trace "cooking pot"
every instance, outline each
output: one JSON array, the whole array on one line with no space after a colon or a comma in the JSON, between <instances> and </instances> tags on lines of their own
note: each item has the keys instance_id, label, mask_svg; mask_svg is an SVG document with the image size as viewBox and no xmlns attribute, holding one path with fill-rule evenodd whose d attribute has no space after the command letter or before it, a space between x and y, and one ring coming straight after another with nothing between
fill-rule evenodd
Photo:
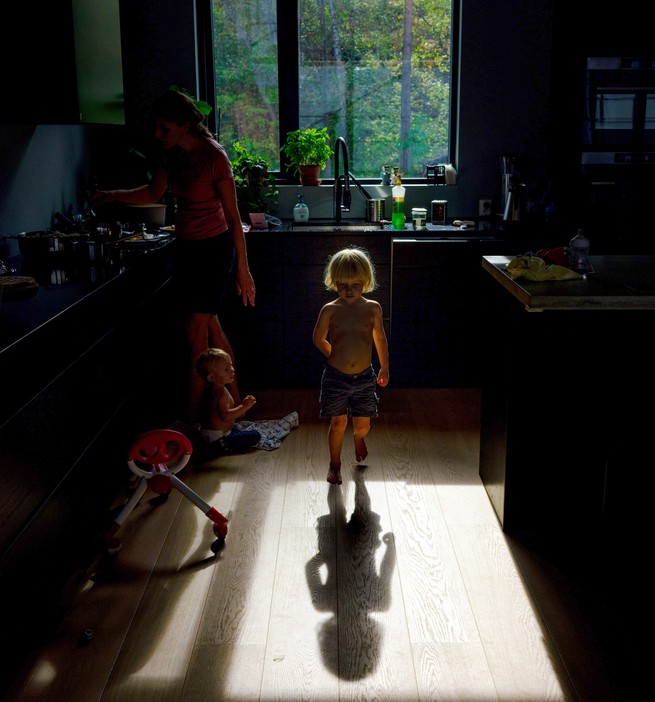
<instances>
[{"instance_id":1,"label":"cooking pot","mask_svg":"<svg viewBox=\"0 0 655 702\"><path fill-rule=\"evenodd\" d=\"M99 265L108 262L110 258L110 254L114 243L105 239L82 237L74 243L75 258L78 263L88 263L92 265Z\"/></svg>"},{"instance_id":2,"label":"cooking pot","mask_svg":"<svg viewBox=\"0 0 655 702\"><path fill-rule=\"evenodd\" d=\"M385 198L368 198L366 205L366 216L367 222L371 222L378 223L385 219Z\"/></svg>"},{"instance_id":3,"label":"cooking pot","mask_svg":"<svg viewBox=\"0 0 655 702\"><path fill-rule=\"evenodd\" d=\"M74 242L80 238L80 234L68 234L52 229L36 230L37 231L22 232L15 236L7 237L18 240L19 250L22 256L27 259L35 259L42 260L50 258L55 258L60 259L72 254L73 250Z\"/></svg>"}]
</instances>

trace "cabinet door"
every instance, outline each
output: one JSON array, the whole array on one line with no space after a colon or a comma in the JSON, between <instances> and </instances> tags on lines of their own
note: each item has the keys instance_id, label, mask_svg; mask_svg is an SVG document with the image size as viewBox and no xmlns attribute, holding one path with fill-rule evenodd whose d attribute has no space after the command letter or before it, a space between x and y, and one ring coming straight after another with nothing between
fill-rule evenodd
<instances>
[{"instance_id":1,"label":"cabinet door","mask_svg":"<svg viewBox=\"0 0 655 702\"><path fill-rule=\"evenodd\" d=\"M79 114L79 121L87 123L112 124L125 124L122 65L120 19L118 0L73 0L73 10Z\"/></svg>"},{"instance_id":2,"label":"cabinet door","mask_svg":"<svg viewBox=\"0 0 655 702\"><path fill-rule=\"evenodd\" d=\"M99 123L124 124L121 42L118 0L67 0L56 3L39 3L38 8L30 3L12 3L10 21L3 21L0 30L0 58L4 67L3 90L7 97L0 108L0 122L22 124L77 124L81 121Z\"/></svg>"},{"instance_id":3,"label":"cabinet door","mask_svg":"<svg viewBox=\"0 0 655 702\"><path fill-rule=\"evenodd\" d=\"M483 272L481 266L483 251L482 245L476 242L457 242L422 240L408 241L394 240L392 251L390 350L393 384L408 387L478 387L480 382L480 360L483 353L482 333L480 325L480 288Z\"/></svg>"},{"instance_id":4,"label":"cabinet door","mask_svg":"<svg viewBox=\"0 0 655 702\"><path fill-rule=\"evenodd\" d=\"M336 293L326 290L323 280L326 263L331 255L344 248L356 245L367 250L375 265L378 288L365 296L380 302L385 316L389 314L390 298L390 266L391 240L389 235L352 233L348 234L286 234L284 241L284 302L286 333L286 355L288 362L288 381L290 387L318 387L324 359L312 342L313 329L322 306L336 297Z\"/></svg>"},{"instance_id":5,"label":"cabinet door","mask_svg":"<svg viewBox=\"0 0 655 702\"><path fill-rule=\"evenodd\" d=\"M257 388L285 387L285 329L283 301L283 252L280 239L275 233L251 231L246 236L249 266L256 286L255 306L244 306L235 289L235 284L230 284L227 290L224 308L219 316L233 348L241 392L248 392Z\"/></svg>"},{"instance_id":6,"label":"cabinet door","mask_svg":"<svg viewBox=\"0 0 655 702\"><path fill-rule=\"evenodd\" d=\"M335 297L335 293L326 290L323 281L324 269L329 256L345 246L357 245L366 248L375 262L379 288L367 296L379 301L383 308L387 330L390 304L390 236L373 235L339 235L316 233L250 232L247 237L249 263L257 288L256 307L244 308L238 300L226 307L224 321L234 349L240 381L252 388L318 388L324 359L312 342L313 329L321 307Z\"/></svg>"},{"instance_id":7,"label":"cabinet door","mask_svg":"<svg viewBox=\"0 0 655 702\"><path fill-rule=\"evenodd\" d=\"M3 91L5 96L0 107L0 121L5 123L36 124L72 123L77 122L77 97L75 75L75 55L71 3L40 3L38 9L31 3L19 2L11 4L11 22L6 17L0 25L0 58L3 68Z\"/></svg>"}]
</instances>

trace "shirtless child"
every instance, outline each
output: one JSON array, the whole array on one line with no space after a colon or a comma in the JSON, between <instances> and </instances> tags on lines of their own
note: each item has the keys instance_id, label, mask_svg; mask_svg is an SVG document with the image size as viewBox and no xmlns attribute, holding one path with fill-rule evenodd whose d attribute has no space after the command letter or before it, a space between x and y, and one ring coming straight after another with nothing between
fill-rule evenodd
<instances>
[{"instance_id":1,"label":"shirtless child","mask_svg":"<svg viewBox=\"0 0 655 702\"><path fill-rule=\"evenodd\" d=\"M205 388L201 403L201 436L209 443L220 451L233 451L252 447L258 443L261 437L258 431L250 430L245 431L237 428L235 424L256 402L255 396L249 395L245 396L240 404L235 406L234 400L227 387L235 380L235 371L231 357L226 351L218 348L209 348L198 356L195 367L198 374L205 381Z\"/></svg>"},{"instance_id":2,"label":"shirtless child","mask_svg":"<svg viewBox=\"0 0 655 702\"><path fill-rule=\"evenodd\" d=\"M348 416L352 418L356 462L362 462L368 454L365 439L370 430L370 418L377 416L378 398L375 391L376 383L384 387L389 383L388 345L382 317L382 308L378 302L363 297L363 293L373 291L376 286L374 267L367 253L361 248L348 248L338 252L329 259L324 275L326 289L337 292L338 298L322 307L313 332L313 342L327 358L321 381L320 402L320 417L330 417L328 440L330 463L326 481L341 485L341 453ZM372 364L372 348L374 343L380 366L379 375L375 373Z\"/></svg>"}]
</instances>

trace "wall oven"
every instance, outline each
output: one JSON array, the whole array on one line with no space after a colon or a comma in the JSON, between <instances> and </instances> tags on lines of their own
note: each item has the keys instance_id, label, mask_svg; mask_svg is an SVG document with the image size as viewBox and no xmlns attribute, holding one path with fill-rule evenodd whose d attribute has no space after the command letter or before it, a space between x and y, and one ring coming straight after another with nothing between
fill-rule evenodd
<instances>
[{"instance_id":1,"label":"wall oven","mask_svg":"<svg viewBox=\"0 0 655 702\"><path fill-rule=\"evenodd\" d=\"M655 254L655 240L647 224L652 218L652 203L655 190L655 57L589 57L587 61L584 104L585 108L581 161L582 184L583 188L580 211L583 226L592 243L592 250L597 253L644 253Z\"/></svg>"},{"instance_id":2,"label":"wall oven","mask_svg":"<svg viewBox=\"0 0 655 702\"><path fill-rule=\"evenodd\" d=\"M583 123L582 165L587 166L612 166L655 165L655 57L588 57L586 75L585 113Z\"/></svg>"}]
</instances>

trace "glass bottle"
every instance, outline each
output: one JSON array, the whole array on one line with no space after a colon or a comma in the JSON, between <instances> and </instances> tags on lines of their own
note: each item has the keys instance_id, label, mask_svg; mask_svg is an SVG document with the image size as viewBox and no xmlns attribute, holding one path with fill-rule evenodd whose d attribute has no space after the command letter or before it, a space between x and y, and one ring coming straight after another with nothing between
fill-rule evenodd
<instances>
[{"instance_id":1,"label":"glass bottle","mask_svg":"<svg viewBox=\"0 0 655 702\"><path fill-rule=\"evenodd\" d=\"M401 179L399 174L396 175L396 183L392 189L392 229L398 231L403 231L405 228L405 212L404 208L406 188L401 183Z\"/></svg>"},{"instance_id":2,"label":"glass bottle","mask_svg":"<svg viewBox=\"0 0 655 702\"><path fill-rule=\"evenodd\" d=\"M298 195L296 204L293 209L294 221L299 222L307 222L309 219L309 209L304 200L304 195Z\"/></svg>"},{"instance_id":3,"label":"glass bottle","mask_svg":"<svg viewBox=\"0 0 655 702\"><path fill-rule=\"evenodd\" d=\"M579 229L576 236L571 239L569 243L569 268L583 275L589 272L590 268L590 264L588 259L590 244L589 240L584 234L583 230Z\"/></svg>"}]
</instances>

